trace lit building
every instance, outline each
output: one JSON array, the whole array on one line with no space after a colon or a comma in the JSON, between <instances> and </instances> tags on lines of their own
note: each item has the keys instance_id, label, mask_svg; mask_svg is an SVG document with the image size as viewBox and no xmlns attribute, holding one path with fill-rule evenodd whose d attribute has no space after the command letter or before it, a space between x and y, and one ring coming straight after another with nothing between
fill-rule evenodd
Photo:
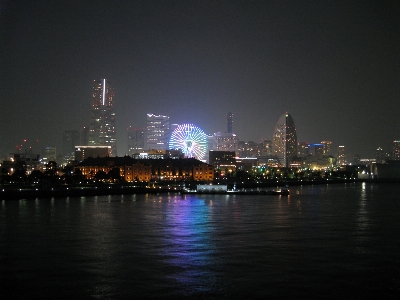
<instances>
[{"instance_id":1,"label":"lit building","mask_svg":"<svg viewBox=\"0 0 400 300\"><path fill-rule=\"evenodd\" d=\"M218 132L213 134L212 141L212 146L209 150L220 151L232 151L236 152L238 149L238 142L239 144L238 137L233 133L224 133Z\"/></svg>"},{"instance_id":2,"label":"lit building","mask_svg":"<svg viewBox=\"0 0 400 300\"><path fill-rule=\"evenodd\" d=\"M307 142L299 142L298 145L298 156L301 157L305 157L309 155L309 149L308 151L309 143Z\"/></svg>"},{"instance_id":3,"label":"lit building","mask_svg":"<svg viewBox=\"0 0 400 300\"><path fill-rule=\"evenodd\" d=\"M385 159L385 154L382 148L380 147L378 147L376 151L376 163L384 163Z\"/></svg>"},{"instance_id":4,"label":"lit building","mask_svg":"<svg viewBox=\"0 0 400 300\"><path fill-rule=\"evenodd\" d=\"M109 157L111 152L111 146L75 146L75 160L79 162L84 160L90 157L92 158L103 157Z\"/></svg>"},{"instance_id":5,"label":"lit building","mask_svg":"<svg viewBox=\"0 0 400 300\"><path fill-rule=\"evenodd\" d=\"M74 159L75 146L81 144L80 141L81 136L79 131L77 130L68 130L70 131L65 131L63 135L63 154L64 162L68 163L67 162Z\"/></svg>"},{"instance_id":6,"label":"lit building","mask_svg":"<svg viewBox=\"0 0 400 300\"><path fill-rule=\"evenodd\" d=\"M308 147L308 155L317 156L323 156L324 154L324 145L322 144L309 144Z\"/></svg>"},{"instance_id":7,"label":"lit building","mask_svg":"<svg viewBox=\"0 0 400 300\"><path fill-rule=\"evenodd\" d=\"M110 82L106 79L102 79L100 80L94 80L93 85L92 98L91 119L89 131L88 144L90 146L111 146L111 156L117 156L115 122L114 99L114 90Z\"/></svg>"},{"instance_id":8,"label":"lit building","mask_svg":"<svg viewBox=\"0 0 400 300\"><path fill-rule=\"evenodd\" d=\"M168 142L170 135L170 130L169 117L161 115L147 114L147 140L146 145L147 149L162 150L168 150Z\"/></svg>"},{"instance_id":9,"label":"lit building","mask_svg":"<svg viewBox=\"0 0 400 300\"><path fill-rule=\"evenodd\" d=\"M332 155L331 148L332 150L332 142L330 141L322 141L321 143L323 146L323 155L327 156Z\"/></svg>"},{"instance_id":10,"label":"lit building","mask_svg":"<svg viewBox=\"0 0 400 300\"><path fill-rule=\"evenodd\" d=\"M337 164L340 165L346 165L346 147L344 146L340 146L338 147Z\"/></svg>"},{"instance_id":11,"label":"lit building","mask_svg":"<svg viewBox=\"0 0 400 300\"><path fill-rule=\"evenodd\" d=\"M272 156L272 141L270 140L262 140L260 144L259 143L258 156L268 156L268 157Z\"/></svg>"},{"instance_id":12,"label":"lit building","mask_svg":"<svg viewBox=\"0 0 400 300\"><path fill-rule=\"evenodd\" d=\"M290 114L286 113L279 118L274 131L273 140L273 155L279 159L281 165L285 167L289 167L294 158L297 157L297 135L295 125L293 119Z\"/></svg>"},{"instance_id":13,"label":"lit building","mask_svg":"<svg viewBox=\"0 0 400 300\"><path fill-rule=\"evenodd\" d=\"M43 163L47 163L51 161L56 161L56 147L54 146L46 146L44 150L43 161Z\"/></svg>"},{"instance_id":14,"label":"lit building","mask_svg":"<svg viewBox=\"0 0 400 300\"><path fill-rule=\"evenodd\" d=\"M393 141L393 149L392 160L400 160L400 140L397 140Z\"/></svg>"},{"instance_id":15,"label":"lit building","mask_svg":"<svg viewBox=\"0 0 400 300\"><path fill-rule=\"evenodd\" d=\"M136 128L129 127L128 129L127 127L127 136L128 154L131 155L140 153L144 151L144 142L145 138L144 129Z\"/></svg>"}]
</instances>

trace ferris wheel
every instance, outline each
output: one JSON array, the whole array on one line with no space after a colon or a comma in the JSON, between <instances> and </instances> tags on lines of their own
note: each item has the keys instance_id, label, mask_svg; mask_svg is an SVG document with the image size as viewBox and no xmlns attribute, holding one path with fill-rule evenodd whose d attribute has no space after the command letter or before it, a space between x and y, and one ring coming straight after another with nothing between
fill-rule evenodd
<instances>
[{"instance_id":1,"label":"ferris wheel","mask_svg":"<svg viewBox=\"0 0 400 300\"><path fill-rule=\"evenodd\" d=\"M177 127L172 133L169 143L169 149L180 150L189 158L195 158L200 160L204 159L208 148L207 141L207 135L198 127L192 124L182 124Z\"/></svg>"}]
</instances>

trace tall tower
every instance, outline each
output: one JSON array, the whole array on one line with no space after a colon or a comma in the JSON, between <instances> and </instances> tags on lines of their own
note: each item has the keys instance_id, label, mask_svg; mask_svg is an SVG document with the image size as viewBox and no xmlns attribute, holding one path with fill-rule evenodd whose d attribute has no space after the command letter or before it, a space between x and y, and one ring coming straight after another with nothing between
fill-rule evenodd
<instances>
[{"instance_id":1,"label":"tall tower","mask_svg":"<svg viewBox=\"0 0 400 300\"><path fill-rule=\"evenodd\" d=\"M80 145L80 140L81 136L79 131L77 130L69 130L64 132L63 137L63 157L65 161L66 162L67 162L74 159L75 146Z\"/></svg>"},{"instance_id":2,"label":"tall tower","mask_svg":"<svg viewBox=\"0 0 400 300\"><path fill-rule=\"evenodd\" d=\"M233 113L229 112L228 111L227 118L227 133L232 133L233 131Z\"/></svg>"},{"instance_id":3,"label":"tall tower","mask_svg":"<svg viewBox=\"0 0 400 300\"><path fill-rule=\"evenodd\" d=\"M106 79L102 79L100 80L94 80L93 85L92 98L91 119L89 133L89 139L88 144L91 146L111 146L111 156L117 156L115 122L114 99L114 89L111 83Z\"/></svg>"},{"instance_id":4,"label":"tall tower","mask_svg":"<svg viewBox=\"0 0 400 300\"><path fill-rule=\"evenodd\" d=\"M385 154L382 148L380 147L379 146L376 150L376 163L383 163L385 159Z\"/></svg>"},{"instance_id":5,"label":"tall tower","mask_svg":"<svg viewBox=\"0 0 400 300\"><path fill-rule=\"evenodd\" d=\"M170 130L169 117L167 116L150 114L150 112L147 116L147 149L162 150L168 150L168 142L170 135Z\"/></svg>"},{"instance_id":6,"label":"tall tower","mask_svg":"<svg viewBox=\"0 0 400 300\"><path fill-rule=\"evenodd\" d=\"M392 159L395 160L400 160L400 140L396 140L394 141L393 142L393 152Z\"/></svg>"},{"instance_id":7,"label":"tall tower","mask_svg":"<svg viewBox=\"0 0 400 300\"><path fill-rule=\"evenodd\" d=\"M342 165L346 165L346 147L342 145L343 146L338 146L338 152L337 161L337 165L341 166Z\"/></svg>"},{"instance_id":8,"label":"tall tower","mask_svg":"<svg viewBox=\"0 0 400 300\"><path fill-rule=\"evenodd\" d=\"M128 151L129 155L137 154L143 151L144 149L144 129L138 128L134 128L130 127L128 128L127 129L127 139Z\"/></svg>"},{"instance_id":9,"label":"tall tower","mask_svg":"<svg viewBox=\"0 0 400 300\"><path fill-rule=\"evenodd\" d=\"M297 156L297 135L295 125L293 120L290 114L286 113L279 118L274 131L272 149L273 155L277 157L282 165L287 168L288 168L293 158Z\"/></svg>"},{"instance_id":10,"label":"tall tower","mask_svg":"<svg viewBox=\"0 0 400 300\"><path fill-rule=\"evenodd\" d=\"M323 155L328 156L332 154L331 152L332 142L330 141L322 141L321 144L323 144Z\"/></svg>"}]
</instances>

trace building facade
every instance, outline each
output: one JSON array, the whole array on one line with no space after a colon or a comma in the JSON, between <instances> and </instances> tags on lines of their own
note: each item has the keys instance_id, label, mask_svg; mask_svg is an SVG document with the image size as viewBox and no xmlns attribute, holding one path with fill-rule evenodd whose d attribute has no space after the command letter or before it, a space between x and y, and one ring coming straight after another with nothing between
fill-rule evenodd
<instances>
[{"instance_id":1,"label":"building facade","mask_svg":"<svg viewBox=\"0 0 400 300\"><path fill-rule=\"evenodd\" d=\"M148 113L147 116L147 124L146 149L163 150L168 150L168 143L170 135L170 125L169 116L157 115L152 114Z\"/></svg>"},{"instance_id":2,"label":"building facade","mask_svg":"<svg viewBox=\"0 0 400 300\"><path fill-rule=\"evenodd\" d=\"M128 127L127 130L127 142L128 152L126 152L130 155L133 155L141 153L144 151L145 133L144 129Z\"/></svg>"},{"instance_id":3,"label":"building facade","mask_svg":"<svg viewBox=\"0 0 400 300\"><path fill-rule=\"evenodd\" d=\"M273 155L278 158L282 166L288 168L296 156L297 158L297 135L295 125L293 119L291 115L286 113L279 118L274 130L273 139L273 146L272 144Z\"/></svg>"},{"instance_id":4,"label":"building facade","mask_svg":"<svg viewBox=\"0 0 400 300\"><path fill-rule=\"evenodd\" d=\"M89 130L88 143L89 146L111 146L111 156L117 156L115 121L114 100L114 89L109 80L105 79L100 80L94 80L93 84L92 97L91 118Z\"/></svg>"},{"instance_id":5,"label":"building facade","mask_svg":"<svg viewBox=\"0 0 400 300\"><path fill-rule=\"evenodd\" d=\"M64 132L63 137L63 157L65 164L69 161L74 160L75 152L75 146L80 145L81 145L81 139L80 141L81 136L79 131L77 130L69 130Z\"/></svg>"},{"instance_id":6,"label":"building facade","mask_svg":"<svg viewBox=\"0 0 400 300\"><path fill-rule=\"evenodd\" d=\"M342 145L340 146L338 146L337 164L337 165L341 166L342 165L346 165L346 147Z\"/></svg>"}]
</instances>

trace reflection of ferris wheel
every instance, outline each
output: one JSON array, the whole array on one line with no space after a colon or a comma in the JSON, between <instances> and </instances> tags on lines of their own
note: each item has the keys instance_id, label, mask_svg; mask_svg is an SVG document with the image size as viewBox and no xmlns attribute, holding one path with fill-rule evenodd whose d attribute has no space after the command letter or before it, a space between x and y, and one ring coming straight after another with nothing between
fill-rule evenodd
<instances>
[{"instance_id":1,"label":"reflection of ferris wheel","mask_svg":"<svg viewBox=\"0 0 400 300\"><path fill-rule=\"evenodd\" d=\"M207 151L207 135L198 127L192 124L182 124L177 127L172 133L169 143L169 148L175 150L179 149L189 158L196 158L200 160L204 159Z\"/></svg>"}]
</instances>

